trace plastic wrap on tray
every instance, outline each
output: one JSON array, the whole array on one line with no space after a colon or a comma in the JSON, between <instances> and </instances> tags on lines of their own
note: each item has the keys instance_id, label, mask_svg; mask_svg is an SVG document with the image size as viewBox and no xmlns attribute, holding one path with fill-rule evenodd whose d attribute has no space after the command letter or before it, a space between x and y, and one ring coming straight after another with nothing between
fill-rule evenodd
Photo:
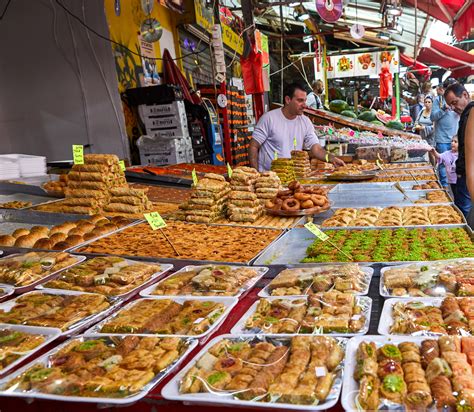
<instances>
[{"instance_id":1,"label":"plastic wrap on tray","mask_svg":"<svg viewBox=\"0 0 474 412\"><path fill-rule=\"evenodd\" d=\"M474 359L474 337L442 336L438 338L409 337L365 336L351 339L347 347L346 356L346 369L344 377L342 400L343 408L348 411L399 410L447 410L470 411L474 409L474 377L472 367Z\"/></svg>"},{"instance_id":2,"label":"plastic wrap on tray","mask_svg":"<svg viewBox=\"0 0 474 412\"><path fill-rule=\"evenodd\" d=\"M289 338L273 338L261 336L239 337L232 335L223 335L214 339L163 389L162 394L165 398L195 403L199 402L237 406L310 410L326 410L336 403L340 392L344 352L347 341L343 338L335 338L324 336L300 336Z\"/></svg>"},{"instance_id":3,"label":"plastic wrap on tray","mask_svg":"<svg viewBox=\"0 0 474 412\"><path fill-rule=\"evenodd\" d=\"M196 346L197 341L173 337L164 338L156 337L118 336L85 337L80 336L67 341L16 372L7 380L3 381L0 387L0 396L10 396L84 402L95 402L111 404L128 404L143 397Z\"/></svg>"},{"instance_id":4,"label":"plastic wrap on tray","mask_svg":"<svg viewBox=\"0 0 474 412\"><path fill-rule=\"evenodd\" d=\"M192 299L175 297L171 298L156 298L150 299L141 299L133 301L118 311L89 329L85 334L116 334L161 335L186 336L200 338L207 335L217 327L228 315L237 302L237 298L222 298L218 300L212 300L212 298L196 298Z\"/></svg>"},{"instance_id":5,"label":"plastic wrap on tray","mask_svg":"<svg viewBox=\"0 0 474 412\"><path fill-rule=\"evenodd\" d=\"M454 296L474 296L474 259L470 258L463 259L455 259L427 262L418 262L407 265L401 265L384 267L381 271L380 288L380 295L387 297L431 297Z\"/></svg>"},{"instance_id":6,"label":"plastic wrap on tray","mask_svg":"<svg viewBox=\"0 0 474 412\"><path fill-rule=\"evenodd\" d=\"M443 334L468 336L474 334L474 297L457 298L455 297L445 297L447 298L389 299L385 301L378 330L380 334L426 336Z\"/></svg>"},{"instance_id":7,"label":"plastic wrap on tray","mask_svg":"<svg viewBox=\"0 0 474 412\"><path fill-rule=\"evenodd\" d=\"M371 298L363 296L357 296L351 293L344 293L336 291L331 291L311 295L306 297L280 298L273 297L269 298L263 298L253 304L238 322L232 330L232 334L267 334L271 335L318 334L332 334L340 336L352 336L367 333L369 325L372 302Z\"/></svg>"},{"instance_id":8,"label":"plastic wrap on tray","mask_svg":"<svg viewBox=\"0 0 474 412\"><path fill-rule=\"evenodd\" d=\"M228 265L204 265L200 266L187 266L155 284L143 290L140 294L144 296L232 296L238 297L250 289L268 270L268 268L262 267L232 266Z\"/></svg>"}]
</instances>

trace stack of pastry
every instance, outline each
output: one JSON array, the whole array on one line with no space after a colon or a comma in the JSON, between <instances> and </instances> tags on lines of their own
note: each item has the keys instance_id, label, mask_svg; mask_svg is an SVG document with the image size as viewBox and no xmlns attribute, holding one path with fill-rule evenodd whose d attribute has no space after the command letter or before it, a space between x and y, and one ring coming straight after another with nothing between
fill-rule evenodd
<instances>
[{"instance_id":1,"label":"stack of pastry","mask_svg":"<svg viewBox=\"0 0 474 412\"><path fill-rule=\"evenodd\" d=\"M255 182L255 190L258 200L263 204L268 200L273 199L277 194L280 188L281 184L280 179L276 173L271 171L260 173L260 175Z\"/></svg>"},{"instance_id":2,"label":"stack of pastry","mask_svg":"<svg viewBox=\"0 0 474 412\"><path fill-rule=\"evenodd\" d=\"M114 155L96 154L86 154L84 157L84 164L80 165L74 165L71 172L68 175L68 185L65 191L66 199L62 204L62 211L66 213L75 213L94 214L99 212L103 206L109 202L110 197L109 190L116 187L126 186L126 182L124 174L120 168L118 157Z\"/></svg>"},{"instance_id":3,"label":"stack of pastry","mask_svg":"<svg viewBox=\"0 0 474 412\"><path fill-rule=\"evenodd\" d=\"M395 206L391 206L386 208L382 209L374 226L403 226L403 209Z\"/></svg>"},{"instance_id":4,"label":"stack of pastry","mask_svg":"<svg viewBox=\"0 0 474 412\"><path fill-rule=\"evenodd\" d=\"M255 182L260 175L255 169L247 167L240 167L235 169L234 169L230 183L231 187L231 191L227 207L228 207L227 211L229 220L237 222L254 222L262 214L263 206L261 205L255 192Z\"/></svg>"},{"instance_id":5,"label":"stack of pastry","mask_svg":"<svg viewBox=\"0 0 474 412\"><path fill-rule=\"evenodd\" d=\"M311 165L308 152L304 151L293 150L291 153L291 158L293 161L294 167L294 171L297 177L304 177L308 176L311 172Z\"/></svg>"},{"instance_id":6,"label":"stack of pastry","mask_svg":"<svg viewBox=\"0 0 474 412\"><path fill-rule=\"evenodd\" d=\"M118 187L110 190L111 197L109 203L104 208L104 212L118 212L124 214L133 214L142 213L152 210L153 205L149 200L144 190L138 189L133 189L126 187Z\"/></svg>"},{"instance_id":7,"label":"stack of pastry","mask_svg":"<svg viewBox=\"0 0 474 412\"><path fill-rule=\"evenodd\" d=\"M226 201L230 190L230 185L222 175L207 173L197 184L193 189L190 200L180 206L181 212L178 218L180 217L189 222L200 223L210 223L221 217L225 216Z\"/></svg>"},{"instance_id":8,"label":"stack of pastry","mask_svg":"<svg viewBox=\"0 0 474 412\"><path fill-rule=\"evenodd\" d=\"M284 158L280 158L282 159L277 159L273 160L271 166L271 170L275 172L281 180L282 184L286 185L290 182L295 181L296 177L294 169L294 163L292 159Z\"/></svg>"}]
</instances>

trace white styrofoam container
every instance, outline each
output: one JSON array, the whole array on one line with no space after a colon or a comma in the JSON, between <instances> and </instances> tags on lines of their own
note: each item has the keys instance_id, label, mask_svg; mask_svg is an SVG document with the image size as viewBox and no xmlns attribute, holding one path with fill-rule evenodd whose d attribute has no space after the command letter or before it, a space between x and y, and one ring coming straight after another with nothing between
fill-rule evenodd
<instances>
[{"instance_id":1,"label":"white styrofoam container","mask_svg":"<svg viewBox=\"0 0 474 412\"><path fill-rule=\"evenodd\" d=\"M148 133L163 129L176 129L179 134L184 136L189 133L187 122L187 120L179 117L170 116L172 117L160 117L152 118L150 117L143 119L147 132Z\"/></svg>"},{"instance_id":2,"label":"white styrofoam container","mask_svg":"<svg viewBox=\"0 0 474 412\"><path fill-rule=\"evenodd\" d=\"M169 104L165 104L157 105L159 104L149 105L139 105L138 108L139 113L142 119L152 116L164 116L177 115L181 116L182 114L186 115L184 101L175 101Z\"/></svg>"},{"instance_id":3,"label":"white styrofoam container","mask_svg":"<svg viewBox=\"0 0 474 412\"><path fill-rule=\"evenodd\" d=\"M144 165L151 164L168 164L188 162L191 156L192 150L192 145L190 137L179 139L165 140L161 140L148 136L142 136L137 140L137 145L139 149L140 159L140 163Z\"/></svg>"}]
</instances>

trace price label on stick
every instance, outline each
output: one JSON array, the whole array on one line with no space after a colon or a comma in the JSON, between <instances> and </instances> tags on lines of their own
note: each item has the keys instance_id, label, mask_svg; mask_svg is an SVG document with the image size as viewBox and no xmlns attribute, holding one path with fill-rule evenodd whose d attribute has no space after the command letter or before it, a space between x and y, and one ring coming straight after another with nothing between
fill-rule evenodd
<instances>
[{"instance_id":1,"label":"price label on stick","mask_svg":"<svg viewBox=\"0 0 474 412\"><path fill-rule=\"evenodd\" d=\"M74 164L80 165L84 164L84 158L83 145L72 145L73 157Z\"/></svg>"},{"instance_id":2,"label":"price label on stick","mask_svg":"<svg viewBox=\"0 0 474 412\"><path fill-rule=\"evenodd\" d=\"M229 163L227 161L227 173L230 179L231 178L232 178L233 171Z\"/></svg>"},{"instance_id":3,"label":"price label on stick","mask_svg":"<svg viewBox=\"0 0 474 412\"><path fill-rule=\"evenodd\" d=\"M274 153L274 160L277 160L278 159L278 155L276 150Z\"/></svg>"},{"instance_id":4,"label":"price label on stick","mask_svg":"<svg viewBox=\"0 0 474 412\"><path fill-rule=\"evenodd\" d=\"M197 186L198 182L197 174L195 169L193 169L192 172L192 178L194 186Z\"/></svg>"},{"instance_id":5,"label":"price label on stick","mask_svg":"<svg viewBox=\"0 0 474 412\"><path fill-rule=\"evenodd\" d=\"M297 141L296 137L294 137L293 142L294 149L296 150L297 146Z\"/></svg>"},{"instance_id":6,"label":"price label on stick","mask_svg":"<svg viewBox=\"0 0 474 412\"><path fill-rule=\"evenodd\" d=\"M308 230L321 240L324 241L325 241L329 238L325 233L320 230L318 226L316 226L313 222L309 222L304 225L307 230Z\"/></svg>"},{"instance_id":7,"label":"price label on stick","mask_svg":"<svg viewBox=\"0 0 474 412\"><path fill-rule=\"evenodd\" d=\"M384 169L380 161L378 159L376 160L376 164L381 170L385 170Z\"/></svg>"},{"instance_id":8,"label":"price label on stick","mask_svg":"<svg viewBox=\"0 0 474 412\"><path fill-rule=\"evenodd\" d=\"M153 230L161 229L166 227L167 225L166 223L158 212L152 212L150 213L145 213L144 216L147 221L152 229Z\"/></svg>"},{"instance_id":9,"label":"price label on stick","mask_svg":"<svg viewBox=\"0 0 474 412\"><path fill-rule=\"evenodd\" d=\"M119 162L120 168L123 172L124 170L125 172L126 168L124 160L120 160Z\"/></svg>"}]
</instances>

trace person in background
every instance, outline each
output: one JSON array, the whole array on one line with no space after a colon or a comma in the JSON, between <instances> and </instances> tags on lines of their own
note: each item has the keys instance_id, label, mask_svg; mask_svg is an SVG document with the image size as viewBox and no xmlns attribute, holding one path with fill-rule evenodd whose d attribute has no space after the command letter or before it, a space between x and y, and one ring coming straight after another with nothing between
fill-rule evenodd
<instances>
[{"instance_id":1,"label":"person in background","mask_svg":"<svg viewBox=\"0 0 474 412\"><path fill-rule=\"evenodd\" d=\"M414 128L417 133L432 146L434 146L434 131L433 124L431 120L431 115L433 100L429 94L424 100L424 107L419 113L416 119Z\"/></svg>"},{"instance_id":2,"label":"person in background","mask_svg":"<svg viewBox=\"0 0 474 412\"><path fill-rule=\"evenodd\" d=\"M460 115L458 134L459 150L459 156L456 165L457 180L456 191L458 202L462 201L462 207L459 206L464 213L468 212L467 217L468 224L472 229L474 226L474 209L472 206L472 199L474 195L474 112L472 109L474 104L464 86L458 83L448 86L445 93L446 104L450 106L454 112Z\"/></svg>"},{"instance_id":3,"label":"person in background","mask_svg":"<svg viewBox=\"0 0 474 412\"><path fill-rule=\"evenodd\" d=\"M337 166L344 166L345 164L342 160L327 152L322 148L314 131L314 127L310 119L303 114L306 104L307 95L303 86L297 83L292 83L285 88L284 95L285 102L284 107L271 110L262 116L255 127L249 147L249 156L250 166L260 171L270 171L272 161L275 157L282 158L291 158L291 150L310 150L310 156L323 161L330 162Z\"/></svg>"},{"instance_id":4,"label":"person in background","mask_svg":"<svg viewBox=\"0 0 474 412\"><path fill-rule=\"evenodd\" d=\"M433 102L431 114L431 120L434 125L434 138L436 150L440 153L450 150L451 146L451 140L452 136L456 135L459 121L459 115L451 109L446 103L444 96L445 89L451 84L453 83L453 79L447 79L443 84L438 86L437 91L438 95ZM441 164L438 169L441 183L443 187L447 187L446 171L444 165Z\"/></svg>"},{"instance_id":5,"label":"person in background","mask_svg":"<svg viewBox=\"0 0 474 412\"><path fill-rule=\"evenodd\" d=\"M414 123L418 117L419 113L423 110L424 106L424 95L420 94L419 93L416 97L416 103L411 106L410 107L410 116L412 119Z\"/></svg>"},{"instance_id":6,"label":"person in background","mask_svg":"<svg viewBox=\"0 0 474 412\"><path fill-rule=\"evenodd\" d=\"M323 100L324 85L322 80L316 80L311 83L312 88L312 92L311 92L307 95L307 99L306 103L307 107L315 109L324 109Z\"/></svg>"},{"instance_id":7,"label":"person in background","mask_svg":"<svg viewBox=\"0 0 474 412\"><path fill-rule=\"evenodd\" d=\"M455 203L459 208L466 216L469 212L469 208L466 210L464 210L466 205L463 201L463 195L464 194L460 193L460 198L457 197L457 181L456 166L456 162L458 158L458 140L457 136L453 136L451 143L451 150L445 152L441 154L438 153L435 148L432 148L431 151L438 165L443 163L446 169L447 179L450 186L455 199ZM467 206L470 206L470 202L468 202Z\"/></svg>"}]
</instances>

